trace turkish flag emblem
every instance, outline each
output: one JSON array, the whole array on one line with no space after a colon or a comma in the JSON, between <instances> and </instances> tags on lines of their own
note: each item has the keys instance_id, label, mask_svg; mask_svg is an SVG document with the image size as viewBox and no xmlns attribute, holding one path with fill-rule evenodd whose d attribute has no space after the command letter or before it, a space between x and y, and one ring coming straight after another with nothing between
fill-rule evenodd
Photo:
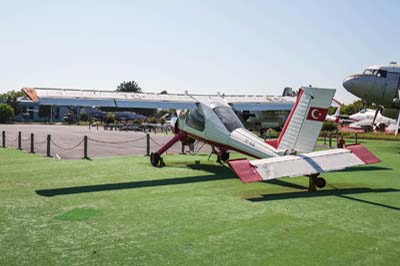
<instances>
[{"instance_id":1,"label":"turkish flag emblem","mask_svg":"<svg viewBox=\"0 0 400 266\"><path fill-rule=\"evenodd\" d=\"M307 117L307 120L320 121L324 121L328 113L328 109L315 107L310 107Z\"/></svg>"}]
</instances>

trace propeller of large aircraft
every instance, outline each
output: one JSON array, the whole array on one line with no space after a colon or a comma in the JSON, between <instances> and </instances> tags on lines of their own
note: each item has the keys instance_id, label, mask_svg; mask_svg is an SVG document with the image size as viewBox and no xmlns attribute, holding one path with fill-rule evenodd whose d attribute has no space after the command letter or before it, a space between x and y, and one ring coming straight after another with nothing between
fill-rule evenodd
<instances>
[{"instance_id":1,"label":"propeller of large aircraft","mask_svg":"<svg viewBox=\"0 0 400 266\"><path fill-rule=\"evenodd\" d=\"M375 122L377 117L379 113L382 113L383 108L382 106L378 106L375 113L372 123L373 127L375 124Z\"/></svg>"}]
</instances>

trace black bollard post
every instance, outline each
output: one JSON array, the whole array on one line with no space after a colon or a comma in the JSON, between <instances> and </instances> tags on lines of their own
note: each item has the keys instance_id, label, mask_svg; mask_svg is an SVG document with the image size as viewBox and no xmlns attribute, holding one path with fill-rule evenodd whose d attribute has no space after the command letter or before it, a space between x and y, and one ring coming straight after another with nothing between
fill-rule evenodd
<instances>
[{"instance_id":1,"label":"black bollard post","mask_svg":"<svg viewBox=\"0 0 400 266\"><path fill-rule=\"evenodd\" d=\"M355 144L358 144L358 134L359 133L355 132Z\"/></svg>"},{"instance_id":2,"label":"black bollard post","mask_svg":"<svg viewBox=\"0 0 400 266\"><path fill-rule=\"evenodd\" d=\"M21 131L19 131L18 134L18 150L22 150L21 143Z\"/></svg>"},{"instance_id":3,"label":"black bollard post","mask_svg":"<svg viewBox=\"0 0 400 266\"><path fill-rule=\"evenodd\" d=\"M84 137L84 159L89 159L88 154L88 139L86 135Z\"/></svg>"},{"instance_id":4,"label":"black bollard post","mask_svg":"<svg viewBox=\"0 0 400 266\"><path fill-rule=\"evenodd\" d=\"M150 135L148 132L146 135L146 156L150 156Z\"/></svg>"},{"instance_id":5,"label":"black bollard post","mask_svg":"<svg viewBox=\"0 0 400 266\"><path fill-rule=\"evenodd\" d=\"M47 136L47 157L51 157L50 146L51 139L51 135L49 133Z\"/></svg>"},{"instance_id":6,"label":"black bollard post","mask_svg":"<svg viewBox=\"0 0 400 266\"><path fill-rule=\"evenodd\" d=\"M329 133L329 146L331 149L332 145L332 133Z\"/></svg>"},{"instance_id":7,"label":"black bollard post","mask_svg":"<svg viewBox=\"0 0 400 266\"><path fill-rule=\"evenodd\" d=\"M31 133L31 147L30 152L33 153L34 153L34 135L35 134Z\"/></svg>"},{"instance_id":8,"label":"black bollard post","mask_svg":"<svg viewBox=\"0 0 400 266\"><path fill-rule=\"evenodd\" d=\"M4 129L2 132L2 147L5 148L6 142L6 137Z\"/></svg>"}]
</instances>

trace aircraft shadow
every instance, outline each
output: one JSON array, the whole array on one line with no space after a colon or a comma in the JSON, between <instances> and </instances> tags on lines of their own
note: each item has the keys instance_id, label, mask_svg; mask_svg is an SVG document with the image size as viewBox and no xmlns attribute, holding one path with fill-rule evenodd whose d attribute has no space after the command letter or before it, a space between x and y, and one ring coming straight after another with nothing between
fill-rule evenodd
<instances>
[{"instance_id":1,"label":"aircraft shadow","mask_svg":"<svg viewBox=\"0 0 400 266\"><path fill-rule=\"evenodd\" d=\"M373 205L387 208L400 211L400 208L375 202L370 201L356 198L348 196L350 194L375 193L395 192L399 192L400 190L391 188L382 188L374 189L362 187L358 188L348 188L338 189L320 190L316 192L299 191L293 192L280 193L268 194L260 195L259 197L247 198L248 201L254 202L258 202L280 200L300 198L321 197L332 196L336 196L356 201ZM288 186L285 183L284 186ZM297 185L294 186L296 189ZM293 187L292 185L288 187ZM304 188L306 187L298 186Z\"/></svg>"},{"instance_id":2,"label":"aircraft shadow","mask_svg":"<svg viewBox=\"0 0 400 266\"><path fill-rule=\"evenodd\" d=\"M213 181L227 179L232 177L225 176L209 175L200 176L186 177L165 179L136 181L130 182L115 183L92 185L60 188L50 189L44 189L35 191L38 195L48 197L64 195L84 193L116 190L131 189L160 186L171 185L177 185L191 183L195 183Z\"/></svg>"},{"instance_id":3,"label":"aircraft shadow","mask_svg":"<svg viewBox=\"0 0 400 266\"><path fill-rule=\"evenodd\" d=\"M368 165L370 166L357 166L335 171L336 172L348 172L365 171L369 171L386 170L392 170L392 168L383 167L377 166L372 166Z\"/></svg>"}]
</instances>

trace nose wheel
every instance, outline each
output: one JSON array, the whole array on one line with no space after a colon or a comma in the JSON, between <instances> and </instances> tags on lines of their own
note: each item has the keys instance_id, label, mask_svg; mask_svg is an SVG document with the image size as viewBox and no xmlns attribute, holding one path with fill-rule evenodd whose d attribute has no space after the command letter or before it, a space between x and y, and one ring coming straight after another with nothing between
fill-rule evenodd
<instances>
[{"instance_id":1,"label":"nose wheel","mask_svg":"<svg viewBox=\"0 0 400 266\"><path fill-rule=\"evenodd\" d=\"M151 153L150 155L150 159L151 163L153 166L157 166L159 163L161 159L161 157L159 153Z\"/></svg>"},{"instance_id":2,"label":"nose wheel","mask_svg":"<svg viewBox=\"0 0 400 266\"><path fill-rule=\"evenodd\" d=\"M318 178L319 174L312 174L314 175L309 175L309 184L308 191L311 192L315 192L317 191L317 187L320 188L322 188L326 186L326 181L323 177L319 177Z\"/></svg>"}]
</instances>

